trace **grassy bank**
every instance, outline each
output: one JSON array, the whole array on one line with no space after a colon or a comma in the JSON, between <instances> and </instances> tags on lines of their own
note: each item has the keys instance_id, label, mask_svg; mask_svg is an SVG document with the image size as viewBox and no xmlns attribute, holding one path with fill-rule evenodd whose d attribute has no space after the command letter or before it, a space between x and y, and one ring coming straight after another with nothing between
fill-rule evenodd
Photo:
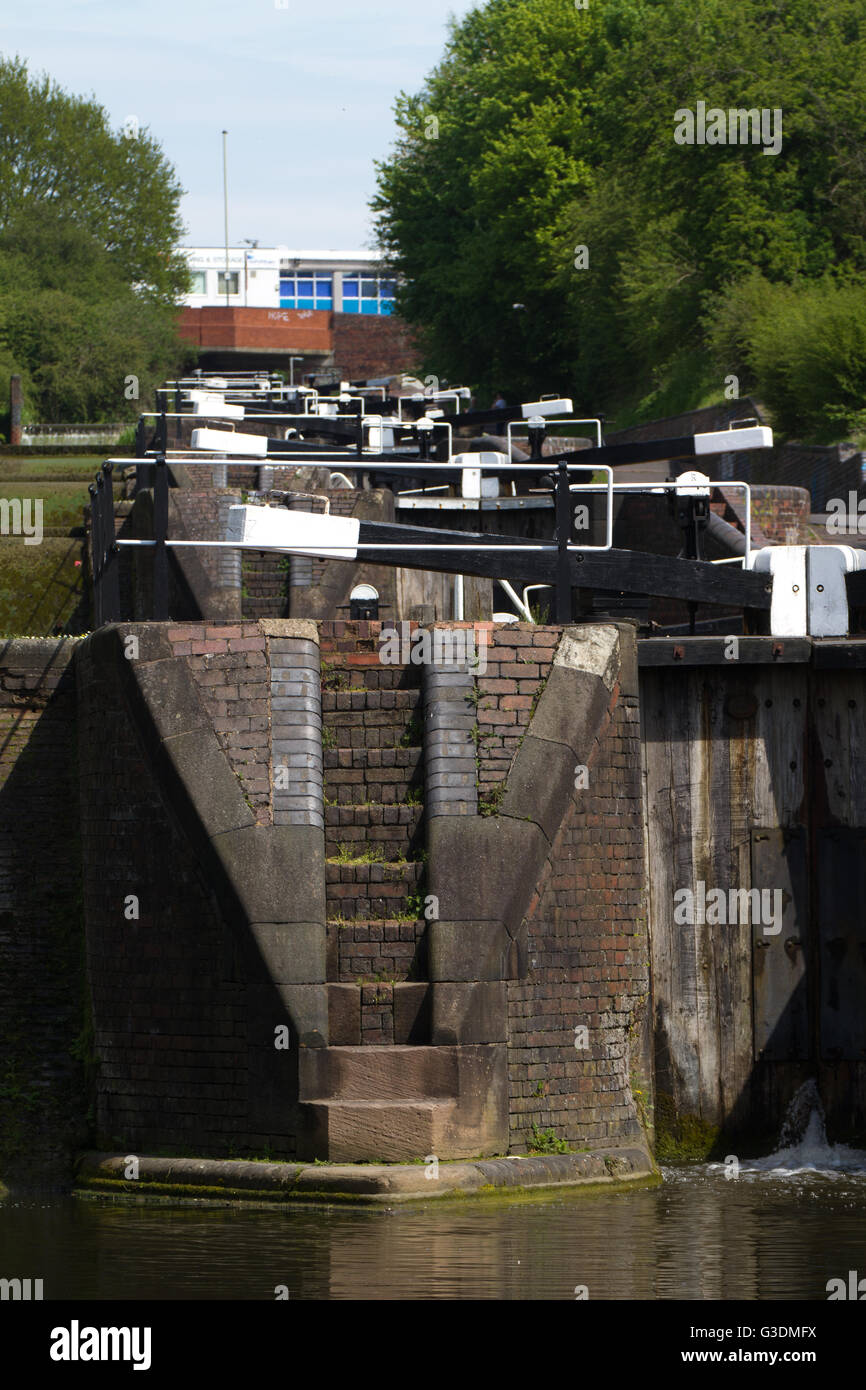
<instances>
[{"instance_id":1,"label":"grassy bank","mask_svg":"<svg viewBox=\"0 0 866 1390\"><path fill-rule=\"evenodd\" d=\"M59 632L79 632L87 625L81 616L85 601L83 552L84 512L89 503L88 487L105 458L103 454L30 458L19 456L0 459L0 499L42 502L42 540L38 545L26 544L24 535L0 534L0 636L29 635L52 635ZM36 509L31 505L31 527Z\"/></svg>"}]
</instances>

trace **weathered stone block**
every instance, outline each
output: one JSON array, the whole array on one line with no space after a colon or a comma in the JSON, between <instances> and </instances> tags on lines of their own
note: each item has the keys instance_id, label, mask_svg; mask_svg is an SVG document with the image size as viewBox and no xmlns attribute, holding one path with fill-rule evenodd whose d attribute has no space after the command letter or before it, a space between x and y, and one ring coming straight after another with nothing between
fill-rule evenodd
<instances>
[{"instance_id":1,"label":"weathered stone block","mask_svg":"<svg viewBox=\"0 0 866 1390\"><path fill-rule=\"evenodd\" d=\"M433 985L432 1024L432 1040L434 1047L443 1045L492 1043L505 1042L507 1038L507 1004L505 983L480 982L474 983L437 982Z\"/></svg>"},{"instance_id":2,"label":"weathered stone block","mask_svg":"<svg viewBox=\"0 0 866 1390\"><path fill-rule=\"evenodd\" d=\"M510 940L500 920L451 922L439 921L432 923L429 931L430 979L434 981L468 982L475 981L498 981L503 979L509 951Z\"/></svg>"}]
</instances>

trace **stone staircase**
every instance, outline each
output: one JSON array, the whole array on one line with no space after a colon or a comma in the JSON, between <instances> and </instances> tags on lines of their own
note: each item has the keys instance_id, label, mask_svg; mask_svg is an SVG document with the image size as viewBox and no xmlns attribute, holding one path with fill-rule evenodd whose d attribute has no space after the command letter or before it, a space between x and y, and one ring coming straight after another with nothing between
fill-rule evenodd
<instances>
[{"instance_id":1,"label":"stone staircase","mask_svg":"<svg viewBox=\"0 0 866 1390\"><path fill-rule=\"evenodd\" d=\"M323 653L322 712L326 839L326 880L329 1010L332 1042L352 1046L410 1045L425 1042L426 972L426 925L422 911L424 879L420 666L384 666L372 652L369 660L352 655L342 665L336 652L333 662Z\"/></svg>"},{"instance_id":2,"label":"stone staircase","mask_svg":"<svg viewBox=\"0 0 866 1390\"><path fill-rule=\"evenodd\" d=\"M307 1050L302 1064L300 1095L308 1120L307 1144L311 1156L326 1157L333 1162L384 1161L397 1162L418 1161L433 1155L442 1158L471 1158L490 1150L490 1114L496 1091L495 1060L487 1047L374 1046L332 1047Z\"/></svg>"},{"instance_id":3,"label":"stone staircase","mask_svg":"<svg viewBox=\"0 0 866 1390\"><path fill-rule=\"evenodd\" d=\"M431 990L427 973L427 922L423 916L426 870L421 666L382 665L376 650L378 625L371 624L369 653L322 650L322 705L325 825L329 1047L302 1051L298 1095L306 1119L305 1157L326 1158L333 1162L420 1161L432 1154L442 1158L470 1157L501 1150L501 1144L491 1143L493 1106L502 1084L502 1061L489 1047L431 1046Z\"/></svg>"}]
</instances>

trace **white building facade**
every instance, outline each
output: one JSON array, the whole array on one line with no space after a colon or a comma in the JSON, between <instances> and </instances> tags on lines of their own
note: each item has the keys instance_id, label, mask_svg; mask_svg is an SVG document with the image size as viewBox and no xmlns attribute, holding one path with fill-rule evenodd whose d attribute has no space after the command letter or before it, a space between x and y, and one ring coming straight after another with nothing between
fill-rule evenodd
<instances>
[{"instance_id":1,"label":"white building facade","mask_svg":"<svg viewBox=\"0 0 866 1390\"><path fill-rule=\"evenodd\" d=\"M379 273L380 257L374 252L333 250L293 250L287 247L265 248L256 247L238 248L210 247L181 248L190 265L192 289L182 300L186 307L286 308L372 315L390 315L393 311L395 280Z\"/></svg>"}]
</instances>

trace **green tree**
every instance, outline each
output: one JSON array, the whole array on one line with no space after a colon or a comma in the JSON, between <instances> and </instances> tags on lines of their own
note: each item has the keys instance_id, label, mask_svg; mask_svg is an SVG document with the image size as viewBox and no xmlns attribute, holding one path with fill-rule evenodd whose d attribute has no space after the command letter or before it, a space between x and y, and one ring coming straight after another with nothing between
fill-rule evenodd
<instances>
[{"instance_id":1,"label":"green tree","mask_svg":"<svg viewBox=\"0 0 866 1390\"><path fill-rule=\"evenodd\" d=\"M693 404L704 389L719 399L723 383L705 325L735 286L757 273L771 285L813 281L826 295L835 281L866 270L866 13L860 0L707 0L594 0L585 10L557 0L493 0L452 27L443 59L418 95L397 101L398 140L392 156L381 164L374 207L382 251L407 282L398 307L421 331L429 369L511 392L566 389L581 410L636 408L646 413ZM782 110L783 142L777 156L753 145L681 145L673 139L677 111L702 101L722 108Z\"/></svg>"},{"instance_id":2,"label":"green tree","mask_svg":"<svg viewBox=\"0 0 866 1390\"><path fill-rule=\"evenodd\" d=\"M820 441L866 435L866 276L853 276L843 281L828 276L820 280L799 279L792 283L773 283L755 272L714 299L705 326L709 343L722 369L739 370L748 385L757 385L777 427L789 437L804 437Z\"/></svg>"},{"instance_id":3,"label":"green tree","mask_svg":"<svg viewBox=\"0 0 866 1390\"><path fill-rule=\"evenodd\" d=\"M193 354L177 335L177 299L188 284L188 267L175 248L182 229L178 209L181 188L157 144L145 133L112 132L102 107L63 92L47 78L31 79L20 60L0 60L0 410L5 416L9 375L16 370L23 376L27 416L56 422L133 418L160 380L187 365Z\"/></svg>"},{"instance_id":4,"label":"green tree","mask_svg":"<svg viewBox=\"0 0 866 1390\"><path fill-rule=\"evenodd\" d=\"M179 212L180 184L156 141L145 129L130 133L112 130L107 112L96 102L65 93L49 76L31 77L24 62L17 58L0 59L0 232L31 216L33 209L56 209L62 218L87 231L121 268L125 281L169 303L187 288L188 270L176 247L183 228Z\"/></svg>"}]
</instances>

